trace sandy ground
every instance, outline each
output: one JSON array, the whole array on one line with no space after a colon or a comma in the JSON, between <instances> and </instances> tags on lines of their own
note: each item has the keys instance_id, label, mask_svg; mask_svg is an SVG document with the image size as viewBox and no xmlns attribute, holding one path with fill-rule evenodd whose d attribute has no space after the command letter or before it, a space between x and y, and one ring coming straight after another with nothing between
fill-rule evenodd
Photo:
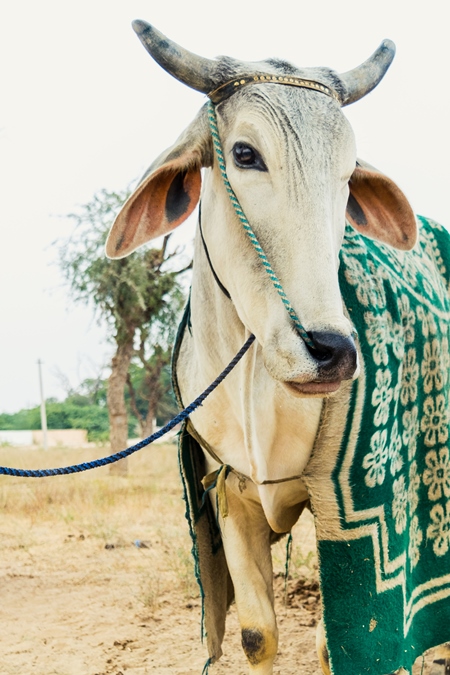
<instances>
[{"instance_id":1,"label":"sandy ground","mask_svg":"<svg viewBox=\"0 0 450 675\"><path fill-rule=\"evenodd\" d=\"M192 568L189 539L176 466L175 446L159 446L131 457L129 478L109 477L107 469L94 470L87 474L38 480L0 477L0 675L142 675L147 673L200 675L207 656L200 640L200 602ZM280 642L274 673L289 675L321 675L315 651L315 629L320 613L313 521L310 513L304 514L294 531L294 545L286 595L283 573L285 562L285 543L280 541L273 550ZM48 451L0 449L0 465L28 467L64 465L107 454L108 448L85 451ZM234 606L229 612L223 657L210 671L210 675L247 673ZM413 673L421 673L422 660Z\"/></svg>"}]
</instances>

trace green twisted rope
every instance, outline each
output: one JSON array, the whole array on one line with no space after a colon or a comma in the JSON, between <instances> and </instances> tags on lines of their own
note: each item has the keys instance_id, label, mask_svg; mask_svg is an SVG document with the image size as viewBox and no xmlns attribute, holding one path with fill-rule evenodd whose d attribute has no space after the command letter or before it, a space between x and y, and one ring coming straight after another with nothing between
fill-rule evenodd
<instances>
[{"instance_id":1,"label":"green twisted rope","mask_svg":"<svg viewBox=\"0 0 450 675\"><path fill-rule=\"evenodd\" d=\"M272 268L266 256L241 207L228 179L218 128L214 104L210 101L208 107L208 115L212 137L223 181L229 197L237 216L263 264L272 282L302 339L309 347L314 348L314 344L306 332L288 299L278 278Z\"/></svg>"}]
</instances>

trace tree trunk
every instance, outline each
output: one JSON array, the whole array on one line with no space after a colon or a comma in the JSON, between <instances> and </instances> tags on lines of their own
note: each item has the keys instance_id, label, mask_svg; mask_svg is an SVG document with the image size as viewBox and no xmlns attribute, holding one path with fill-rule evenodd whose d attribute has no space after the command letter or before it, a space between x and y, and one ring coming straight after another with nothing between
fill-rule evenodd
<instances>
[{"instance_id":1,"label":"tree trunk","mask_svg":"<svg viewBox=\"0 0 450 675\"><path fill-rule=\"evenodd\" d=\"M119 452L127 447L128 433L128 417L125 402L124 391L126 384L128 371L133 351L133 336L126 342L118 345L117 351L112 360L111 373L108 384L108 390L107 397L110 427L110 435L111 449L113 453ZM126 458L110 465L110 474L117 475L127 475L128 469L128 459Z\"/></svg>"},{"instance_id":2,"label":"tree trunk","mask_svg":"<svg viewBox=\"0 0 450 675\"><path fill-rule=\"evenodd\" d=\"M145 435L143 430L144 428L145 420L140 412L137 404L136 393L133 386L131 378L129 371L127 377L127 382L130 399L131 408L138 422L138 434L141 439Z\"/></svg>"},{"instance_id":3,"label":"tree trunk","mask_svg":"<svg viewBox=\"0 0 450 675\"><path fill-rule=\"evenodd\" d=\"M149 404L146 417L142 423L142 434L143 438L150 436L154 431L154 421L156 417L156 413L157 401L150 401Z\"/></svg>"}]
</instances>

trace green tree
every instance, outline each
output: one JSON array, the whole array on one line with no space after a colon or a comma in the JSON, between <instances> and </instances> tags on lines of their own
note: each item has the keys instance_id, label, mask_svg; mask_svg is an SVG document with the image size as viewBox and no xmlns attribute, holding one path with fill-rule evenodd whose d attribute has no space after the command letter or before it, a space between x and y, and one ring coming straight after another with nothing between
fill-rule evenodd
<instances>
[{"instance_id":1,"label":"green tree","mask_svg":"<svg viewBox=\"0 0 450 675\"><path fill-rule=\"evenodd\" d=\"M98 378L86 378L76 389L69 387L67 396L62 402L50 397L46 402L48 429L82 428L87 430L88 441L101 442L109 440L109 419L107 405L107 393L108 379ZM171 385L171 372L168 364L162 368L157 384L158 398L155 408L150 410L149 399L153 395L147 388L146 371L136 357L130 365L129 374L134 400L132 402L129 387L125 392L125 398L128 414L128 436L149 435L153 430L144 427L146 418L155 419L159 425L163 425L179 412ZM13 413L0 413L0 430L41 430L40 405Z\"/></svg>"},{"instance_id":2,"label":"green tree","mask_svg":"<svg viewBox=\"0 0 450 675\"><path fill-rule=\"evenodd\" d=\"M65 401L61 402L51 399L46 401L47 423L48 429L69 429L73 428L86 429L88 433L88 440L97 442L107 440L109 436L109 424L107 408L91 403L82 396L75 394L68 397ZM0 430L32 430L41 429L40 412L40 406L36 406L30 409L23 409L14 414L0 413Z\"/></svg>"},{"instance_id":3,"label":"green tree","mask_svg":"<svg viewBox=\"0 0 450 675\"><path fill-rule=\"evenodd\" d=\"M110 337L115 342L115 352L112 359L107 395L110 426L111 449L116 452L126 447L128 433L127 414L124 392L132 359L137 354L147 372L160 372L165 363L160 367L160 350L165 353L169 349L176 319L184 300L179 274L186 269L173 269L173 258L178 252L169 253L168 244L170 235L165 237L159 248L142 248L126 258L118 260L106 259L104 248L107 236L115 216L128 196L128 191L116 192L102 190L94 196L93 200L69 216L75 223L74 233L69 240L59 244L59 256L60 266L74 301L94 306L98 320L105 323ZM119 472L126 472L126 463L122 462ZM156 338L156 346L152 347L150 343L152 338ZM153 399L149 397L149 406L153 406Z\"/></svg>"},{"instance_id":4,"label":"green tree","mask_svg":"<svg viewBox=\"0 0 450 675\"><path fill-rule=\"evenodd\" d=\"M132 414L138 423L138 436L145 437L154 432L153 425L155 419L158 425L163 425L178 413L178 407L172 390L170 366L171 350L162 350L161 345L157 345L152 356L143 363L136 360L130 365L127 381L128 388L126 399Z\"/></svg>"}]
</instances>

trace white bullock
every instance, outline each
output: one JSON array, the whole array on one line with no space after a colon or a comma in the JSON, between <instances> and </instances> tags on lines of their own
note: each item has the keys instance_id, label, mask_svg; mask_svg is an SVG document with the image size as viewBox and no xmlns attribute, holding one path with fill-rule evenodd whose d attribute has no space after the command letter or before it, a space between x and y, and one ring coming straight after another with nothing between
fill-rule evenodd
<instances>
[{"instance_id":1,"label":"white bullock","mask_svg":"<svg viewBox=\"0 0 450 675\"><path fill-rule=\"evenodd\" d=\"M342 75L326 68L300 69L287 62L274 59L256 63L242 63L226 57L210 61L187 52L144 22L136 21L133 27L154 59L180 81L208 95L214 101L229 181L299 320L309 336L309 345L301 338L236 215L229 200L214 153L206 105L171 148L155 161L117 218L107 244L108 257L122 258L153 238L170 232L187 218L201 198L201 232L196 235L191 301L191 330L185 332L176 368L183 401L186 405L213 380L252 332L257 339L239 366L192 417L192 425L205 450L206 473L213 475L223 464L233 468L226 478L227 517L218 514L228 568L233 582L243 644L251 673L270 675L277 650L278 632L273 605L271 543L274 534L288 533L297 520L309 496L302 479L317 432L324 398L336 392L344 381L358 377L358 357L349 320L344 310L337 275L346 216L357 230L402 250L412 249L416 241L416 221L408 201L393 182L356 159L355 135L341 109L370 92L381 80L394 57L394 45L386 40L363 65ZM318 652L324 672L329 672L323 634L318 634ZM201 190L201 168L206 170Z\"/></svg>"}]
</instances>

